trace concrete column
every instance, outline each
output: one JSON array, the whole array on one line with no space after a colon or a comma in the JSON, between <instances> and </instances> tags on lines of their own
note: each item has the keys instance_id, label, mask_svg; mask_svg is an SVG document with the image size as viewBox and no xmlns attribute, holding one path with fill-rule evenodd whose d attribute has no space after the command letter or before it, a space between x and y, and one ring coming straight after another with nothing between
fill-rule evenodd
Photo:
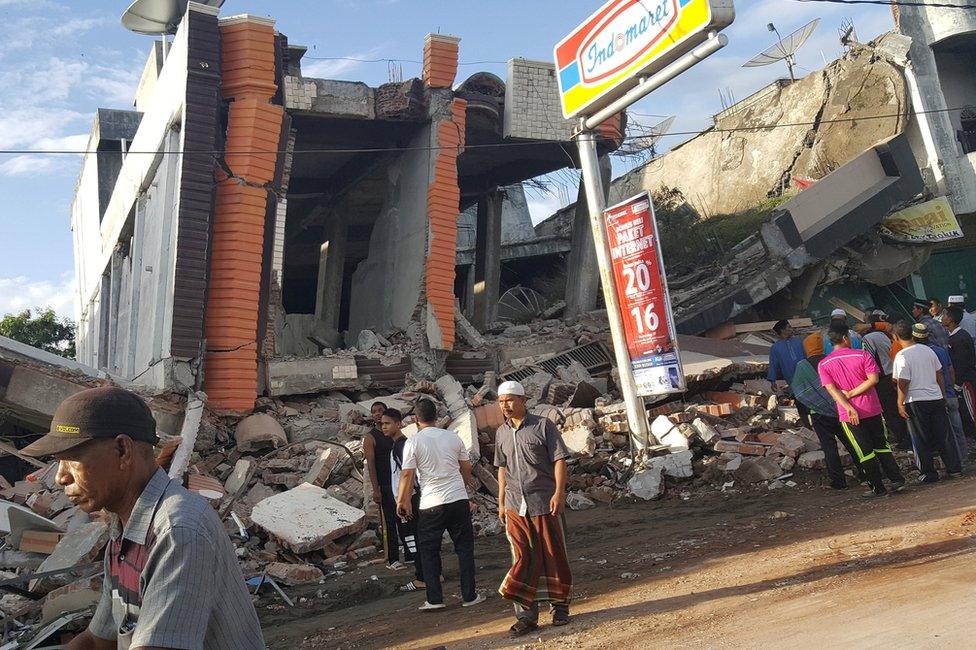
<instances>
[{"instance_id":1,"label":"concrete column","mask_svg":"<svg viewBox=\"0 0 976 650\"><path fill-rule=\"evenodd\" d=\"M600 288L599 283L599 271L590 223L584 183L581 177L575 210L570 251L567 267L567 280L565 298L566 303L565 318L573 318L596 308ZM609 157L605 155L599 158L601 175L606 199L609 194L611 178L611 163Z\"/></svg>"},{"instance_id":2,"label":"concrete column","mask_svg":"<svg viewBox=\"0 0 976 650\"><path fill-rule=\"evenodd\" d=\"M345 263L345 252L347 240L347 230L345 222L339 214L332 213L326 222L326 239L321 246L315 310L316 319L322 322L330 329L338 330L342 282Z\"/></svg>"},{"instance_id":3,"label":"concrete column","mask_svg":"<svg viewBox=\"0 0 976 650\"><path fill-rule=\"evenodd\" d=\"M467 269L465 284L466 284L465 297L465 303L463 309L464 316L470 321L474 318L475 306L474 294L475 288L475 279L474 264L472 263Z\"/></svg>"},{"instance_id":4,"label":"concrete column","mask_svg":"<svg viewBox=\"0 0 976 650\"><path fill-rule=\"evenodd\" d=\"M121 350L118 349L118 322L120 303L122 266L123 258L120 244L117 244L112 254L110 268L110 290L108 311L110 316L108 335L108 353L106 369L112 372L120 371L119 362Z\"/></svg>"},{"instance_id":5,"label":"concrete column","mask_svg":"<svg viewBox=\"0 0 976 650\"><path fill-rule=\"evenodd\" d=\"M499 294L501 254L502 193L495 189L486 193L478 202L477 219L477 235L475 252L474 299L474 325L483 331L493 322Z\"/></svg>"}]
</instances>

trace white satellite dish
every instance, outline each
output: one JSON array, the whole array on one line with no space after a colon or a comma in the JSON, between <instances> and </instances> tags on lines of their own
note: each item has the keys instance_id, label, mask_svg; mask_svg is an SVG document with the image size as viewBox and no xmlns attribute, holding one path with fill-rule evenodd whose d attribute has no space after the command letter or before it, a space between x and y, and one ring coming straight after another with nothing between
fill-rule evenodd
<instances>
[{"instance_id":1,"label":"white satellite dish","mask_svg":"<svg viewBox=\"0 0 976 650\"><path fill-rule=\"evenodd\" d=\"M630 114L628 121L628 130L627 139L618 149L617 153L622 156L630 156L648 153L652 159L657 155L656 147L658 142L669 132L677 116L669 116L653 126L647 126L634 119L634 115Z\"/></svg>"},{"instance_id":2,"label":"white satellite dish","mask_svg":"<svg viewBox=\"0 0 976 650\"><path fill-rule=\"evenodd\" d=\"M779 61L786 61L791 79L795 82L794 66L796 65L795 54L812 34L819 22L819 18L817 18L783 38L779 34L772 22L767 25L769 31L776 33L779 39L777 43L762 52L745 63L742 67L759 67L773 64Z\"/></svg>"},{"instance_id":3,"label":"white satellite dish","mask_svg":"<svg viewBox=\"0 0 976 650\"><path fill-rule=\"evenodd\" d=\"M188 0L135 0L125 12L121 19L122 25L133 32L149 35L175 34L178 26L187 8ZM202 4L217 7L221 6L225 0L197 0Z\"/></svg>"}]
</instances>

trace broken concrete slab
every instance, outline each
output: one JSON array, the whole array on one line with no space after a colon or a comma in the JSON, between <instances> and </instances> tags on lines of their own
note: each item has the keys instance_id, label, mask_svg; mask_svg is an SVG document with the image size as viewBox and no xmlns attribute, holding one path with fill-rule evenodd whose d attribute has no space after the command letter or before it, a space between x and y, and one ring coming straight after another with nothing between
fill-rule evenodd
<instances>
[{"instance_id":1,"label":"broken concrete slab","mask_svg":"<svg viewBox=\"0 0 976 650\"><path fill-rule=\"evenodd\" d=\"M638 470L630 479L627 485L631 494L639 498L646 500L652 500L660 497L663 491L663 467L655 465L647 468Z\"/></svg>"},{"instance_id":2,"label":"broken concrete slab","mask_svg":"<svg viewBox=\"0 0 976 650\"><path fill-rule=\"evenodd\" d=\"M697 418L692 421L692 426L701 441L707 445L712 445L716 442L721 439L721 434L713 427L702 419L701 418Z\"/></svg>"},{"instance_id":3,"label":"broken concrete slab","mask_svg":"<svg viewBox=\"0 0 976 650\"><path fill-rule=\"evenodd\" d=\"M266 574L279 582L288 586L294 586L317 583L324 578L322 571L316 567L310 564L297 564L281 562L275 562L268 564L265 568Z\"/></svg>"},{"instance_id":4,"label":"broken concrete slab","mask_svg":"<svg viewBox=\"0 0 976 650\"><path fill-rule=\"evenodd\" d=\"M38 572L53 571L90 563L96 559L108 540L109 532L108 524L101 521L93 521L68 534L58 543L53 552L38 568ZM69 573L32 580L29 589L34 592L46 592L65 585L80 577Z\"/></svg>"},{"instance_id":5,"label":"broken concrete slab","mask_svg":"<svg viewBox=\"0 0 976 650\"><path fill-rule=\"evenodd\" d=\"M277 448L286 445L288 440L284 430L277 420L269 415L262 413L258 413L249 416L241 420L236 427L234 434L238 450L246 453L269 448Z\"/></svg>"},{"instance_id":6,"label":"broken concrete slab","mask_svg":"<svg viewBox=\"0 0 976 650\"><path fill-rule=\"evenodd\" d=\"M247 480L253 466L253 462L246 459L239 459L236 463L233 469L223 485L228 494L233 495L237 493L244 485Z\"/></svg>"},{"instance_id":7,"label":"broken concrete slab","mask_svg":"<svg viewBox=\"0 0 976 650\"><path fill-rule=\"evenodd\" d=\"M825 453L821 450L816 451L809 451L802 454L797 458L797 466L808 469L822 469L826 467L825 458Z\"/></svg>"},{"instance_id":8,"label":"broken concrete slab","mask_svg":"<svg viewBox=\"0 0 976 650\"><path fill-rule=\"evenodd\" d=\"M578 492L571 492L567 494L566 504L569 508L574 511L584 510L596 507L596 503L586 496Z\"/></svg>"},{"instance_id":9,"label":"broken concrete slab","mask_svg":"<svg viewBox=\"0 0 976 650\"><path fill-rule=\"evenodd\" d=\"M101 590L103 581L101 577L96 576L78 580L52 591L45 597L42 609L42 616L41 623L46 624L64 613L77 611L91 607L98 603L101 597Z\"/></svg>"},{"instance_id":10,"label":"broken concrete slab","mask_svg":"<svg viewBox=\"0 0 976 650\"><path fill-rule=\"evenodd\" d=\"M302 553L323 549L333 540L348 534L361 532L365 528L366 513L343 502L329 494L324 488L304 483L295 488L262 500L252 510L251 519L255 525L269 533L294 552Z\"/></svg>"},{"instance_id":11,"label":"broken concrete slab","mask_svg":"<svg viewBox=\"0 0 976 650\"><path fill-rule=\"evenodd\" d=\"M320 451L314 463L305 476L304 482L320 487L324 487L336 466L341 463L343 459L337 449L331 448L325 448Z\"/></svg>"},{"instance_id":12,"label":"broken concrete slab","mask_svg":"<svg viewBox=\"0 0 976 650\"><path fill-rule=\"evenodd\" d=\"M693 465L694 453L689 449L684 450L650 459L647 464L650 465L660 466L665 475L674 478L689 478L694 476Z\"/></svg>"},{"instance_id":13,"label":"broken concrete slab","mask_svg":"<svg viewBox=\"0 0 976 650\"><path fill-rule=\"evenodd\" d=\"M582 454L591 455L596 451L597 443L590 426L581 425L568 430L561 431L563 441L568 450L575 454Z\"/></svg>"},{"instance_id":14,"label":"broken concrete slab","mask_svg":"<svg viewBox=\"0 0 976 650\"><path fill-rule=\"evenodd\" d=\"M41 531L64 532L64 528L56 523L38 514L28 507L6 501L0 500L0 532L9 533L7 542L18 547L23 532L29 530Z\"/></svg>"},{"instance_id":15,"label":"broken concrete slab","mask_svg":"<svg viewBox=\"0 0 976 650\"><path fill-rule=\"evenodd\" d=\"M470 409L465 408L464 413L453 419L448 427L448 429L456 433L465 445L469 455L469 459L472 463L476 463L480 458L480 444L478 436L478 426L476 417Z\"/></svg>"},{"instance_id":16,"label":"broken concrete slab","mask_svg":"<svg viewBox=\"0 0 976 650\"><path fill-rule=\"evenodd\" d=\"M808 441L794 434L786 433L780 434L773 446L773 450L781 453L786 456L796 459L798 456L806 451L806 446Z\"/></svg>"},{"instance_id":17,"label":"broken concrete slab","mask_svg":"<svg viewBox=\"0 0 976 650\"><path fill-rule=\"evenodd\" d=\"M480 463L473 463L473 473L492 496L497 498L499 493L499 486L494 472L489 469Z\"/></svg>"},{"instance_id":18,"label":"broken concrete slab","mask_svg":"<svg viewBox=\"0 0 976 650\"><path fill-rule=\"evenodd\" d=\"M747 483L755 483L773 479L781 475L780 459L775 457L763 457L759 458L744 458L735 473L736 479Z\"/></svg>"}]
</instances>

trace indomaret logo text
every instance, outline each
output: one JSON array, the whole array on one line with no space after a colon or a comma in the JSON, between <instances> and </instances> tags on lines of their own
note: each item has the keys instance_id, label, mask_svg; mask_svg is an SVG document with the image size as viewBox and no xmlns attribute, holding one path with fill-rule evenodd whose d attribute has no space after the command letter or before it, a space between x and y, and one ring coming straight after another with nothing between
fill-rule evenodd
<instances>
[{"instance_id":1,"label":"indomaret logo text","mask_svg":"<svg viewBox=\"0 0 976 650\"><path fill-rule=\"evenodd\" d=\"M627 67L655 45L675 23L680 13L679 0L634 0L619 9L593 30L584 41L577 55L583 84L589 84L599 82Z\"/></svg>"}]
</instances>

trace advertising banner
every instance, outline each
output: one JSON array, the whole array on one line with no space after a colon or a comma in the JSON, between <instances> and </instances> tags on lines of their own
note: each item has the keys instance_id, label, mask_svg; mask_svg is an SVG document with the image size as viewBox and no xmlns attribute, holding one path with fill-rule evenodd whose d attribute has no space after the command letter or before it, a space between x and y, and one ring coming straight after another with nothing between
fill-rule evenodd
<instances>
[{"instance_id":1,"label":"advertising banner","mask_svg":"<svg viewBox=\"0 0 976 650\"><path fill-rule=\"evenodd\" d=\"M943 196L932 200L905 208L886 217L881 224L881 233L893 240L906 243L934 243L963 237L963 233L947 199Z\"/></svg>"},{"instance_id":2,"label":"advertising banner","mask_svg":"<svg viewBox=\"0 0 976 650\"><path fill-rule=\"evenodd\" d=\"M663 261L650 194L644 193L605 210L604 214L614 282L624 326L626 343L638 394L644 396L682 392L685 388L685 380L681 365Z\"/></svg>"}]
</instances>

